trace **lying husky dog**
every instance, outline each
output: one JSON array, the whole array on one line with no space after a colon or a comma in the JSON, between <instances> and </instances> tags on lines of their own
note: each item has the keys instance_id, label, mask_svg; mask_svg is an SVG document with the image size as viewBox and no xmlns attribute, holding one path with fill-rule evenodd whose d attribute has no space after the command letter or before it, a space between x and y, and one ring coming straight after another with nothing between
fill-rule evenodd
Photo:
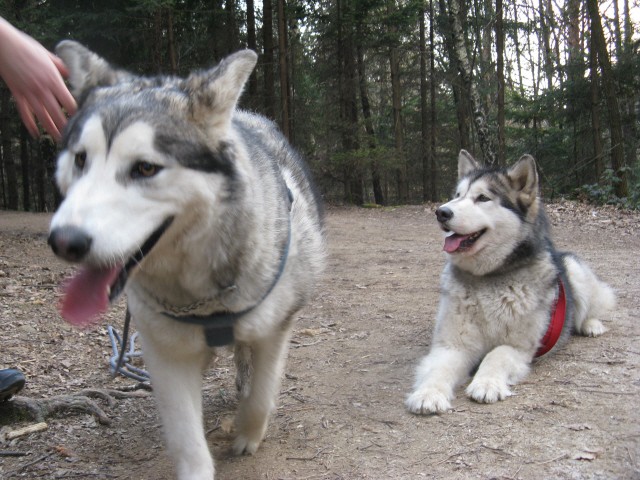
<instances>
[{"instance_id":1,"label":"lying husky dog","mask_svg":"<svg viewBox=\"0 0 640 480\"><path fill-rule=\"evenodd\" d=\"M441 299L430 353L418 365L414 390L405 402L412 413L429 414L448 410L456 388L477 367L475 374L465 393L477 402L492 403L511 395L509 387L527 375L532 360L564 342L572 330L581 335L598 336L606 330L597 318L613 307L615 300L612 290L602 282L575 256L555 251L550 237L548 225L538 193L538 178L535 161L531 156L524 156L509 169L481 168L464 149L458 159L458 184L454 199L438 208L436 214L440 227L446 234L444 249L447 254L447 263L441 278Z\"/></svg>"},{"instance_id":2,"label":"lying husky dog","mask_svg":"<svg viewBox=\"0 0 640 480\"><path fill-rule=\"evenodd\" d=\"M70 69L70 84L80 106L65 132L55 178L65 198L51 222L49 242L57 256L82 265L79 274L69 282L62 306L63 317L77 325L94 322L126 285L128 308L141 335L145 363L150 373L169 450L181 479L213 479L214 467L203 430L201 393L202 371L217 346L235 341L236 364L239 370L240 401L236 424L235 453L254 453L262 440L274 403L285 361L293 315L310 299L323 266L325 247L320 205L304 165L270 121L235 108L242 89L257 61L254 51L236 52L211 69L194 73L185 79L170 77L142 78L112 67L104 60L75 42L63 41L55 50Z\"/></svg>"}]
</instances>

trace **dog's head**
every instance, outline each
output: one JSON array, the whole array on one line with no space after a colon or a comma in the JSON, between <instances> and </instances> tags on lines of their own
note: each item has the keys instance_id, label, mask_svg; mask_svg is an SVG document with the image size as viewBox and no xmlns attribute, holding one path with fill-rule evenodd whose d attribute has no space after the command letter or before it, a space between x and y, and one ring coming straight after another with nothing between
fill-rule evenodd
<instances>
[{"instance_id":1,"label":"dog's head","mask_svg":"<svg viewBox=\"0 0 640 480\"><path fill-rule=\"evenodd\" d=\"M79 104L79 110L70 120L65 131L56 171L56 181L65 199L51 221L49 242L55 253L65 260L84 264L83 272L70 283L77 293L68 296L106 307L108 289L122 289L128 270L139 263L158 241L170 241L172 227L199 208L223 208L225 201L233 195L238 173L237 156L241 154L234 140L231 124L233 113L244 85L255 65L257 57L253 51L241 51L226 58L214 68L194 73L185 79L170 77L143 78L112 67L102 58L75 42L62 41L55 50L69 68L71 89ZM77 324L88 320L85 309L78 306Z\"/></svg>"},{"instance_id":2,"label":"dog's head","mask_svg":"<svg viewBox=\"0 0 640 480\"><path fill-rule=\"evenodd\" d=\"M532 156L526 155L509 168L482 168L467 151L461 150L458 160L458 183L453 199L436 210L436 216L440 226L446 235L444 249L453 263L461 269L477 275L483 275L497 269L526 242L539 215L540 203L538 196L538 178L535 161Z\"/></svg>"}]
</instances>

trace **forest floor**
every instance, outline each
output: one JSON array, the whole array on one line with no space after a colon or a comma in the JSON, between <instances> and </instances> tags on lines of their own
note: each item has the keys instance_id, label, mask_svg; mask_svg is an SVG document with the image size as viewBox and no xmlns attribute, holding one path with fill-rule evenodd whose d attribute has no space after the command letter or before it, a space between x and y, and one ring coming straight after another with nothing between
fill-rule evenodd
<instances>
[{"instance_id":1,"label":"forest floor","mask_svg":"<svg viewBox=\"0 0 640 480\"><path fill-rule=\"evenodd\" d=\"M608 331L600 338L576 337L556 355L538 361L524 382L514 387L514 396L491 406L472 402L460 390L450 413L430 417L408 414L402 402L411 389L415 365L428 350L439 296L439 276L443 266L442 239L430 205L377 209L329 207L327 219L330 255L326 275L313 302L302 311L295 329L278 403L263 444L254 456L234 457L230 452L236 399L232 363L228 353L218 358L205 373L204 396L206 428L219 479L545 479L640 479L640 261L640 214L564 202L547 207L557 246L580 254L619 294L619 307L604 323ZM0 212L0 367L19 367L29 379L21 395L32 400L54 399L95 389L120 390L137 383L124 377L112 378L107 365L111 350L106 324L122 329L123 304L111 310L103 327L83 332L64 324L56 310L58 284L71 269L53 256L46 243L49 215ZM104 397L92 400L107 414L108 426L91 414L69 411L46 418L47 429L10 440L11 432L35 422L2 414L9 407L0 405L0 479L172 479L174 471L166 454L155 404L149 392L137 391L129 398Z\"/></svg>"}]
</instances>

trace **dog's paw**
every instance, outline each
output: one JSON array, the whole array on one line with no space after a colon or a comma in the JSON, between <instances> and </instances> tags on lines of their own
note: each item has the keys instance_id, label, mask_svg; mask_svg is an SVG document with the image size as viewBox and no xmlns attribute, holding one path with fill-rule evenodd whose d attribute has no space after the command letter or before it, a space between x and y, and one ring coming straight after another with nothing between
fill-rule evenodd
<instances>
[{"instance_id":1,"label":"dog's paw","mask_svg":"<svg viewBox=\"0 0 640 480\"><path fill-rule=\"evenodd\" d=\"M580 333L584 336L592 337L596 337L602 335L606 330L603 324L597 319L593 318L589 318L583 322Z\"/></svg>"},{"instance_id":2,"label":"dog's paw","mask_svg":"<svg viewBox=\"0 0 640 480\"><path fill-rule=\"evenodd\" d=\"M466 390L467 395L474 400L480 403L494 403L498 401L503 400L512 394L507 384L503 381L489 378L483 378L481 379L474 379Z\"/></svg>"},{"instance_id":3,"label":"dog's paw","mask_svg":"<svg viewBox=\"0 0 640 480\"><path fill-rule=\"evenodd\" d=\"M409 411L416 414L420 414L424 415L445 412L451 409L451 405L448 396L436 389L432 388L427 388L425 389L419 389L415 391L406 399L405 404Z\"/></svg>"},{"instance_id":4,"label":"dog's paw","mask_svg":"<svg viewBox=\"0 0 640 480\"><path fill-rule=\"evenodd\" d=\"M239 434L234 441L233 450L234 455L241 455L245 454L252 455L257 451L261 442L262 438L254 439L249 438L247 435Z\"/></svg>"}]
</instances>

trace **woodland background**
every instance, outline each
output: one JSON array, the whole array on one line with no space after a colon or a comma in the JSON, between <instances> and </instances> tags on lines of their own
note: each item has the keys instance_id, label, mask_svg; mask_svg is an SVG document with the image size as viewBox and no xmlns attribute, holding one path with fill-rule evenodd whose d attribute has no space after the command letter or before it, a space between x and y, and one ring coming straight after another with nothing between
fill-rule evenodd
<instances>
[{"instance_id":1,"label":"woodland background","mask_svg":"<svg viewBox=\"0 0 640 480\"><path fill-rule=\"evenodd\" d=\"M448 196L455 180L457 152L464 147L485 163L506 165L528 152L538 159L545 197L570 196L633 208L640 207L640 41L638 0L413 0L213 0L121 0L99 1L45 0L0 0L0 14L51 49L64 37L79 41L116 65L141 74L172 73L183 76L194 69L212 65L227 54L241 48L252 48L261 55L242 100L242 106L275 119L286 135L308 161L327 201L357 204L392 204L442 200ZM57 146L49 138L31 139L20 122L7 87L0 85L0 208L30 211L53 211L60 199L52 180Z\"/></svg>"}]
</instances>

